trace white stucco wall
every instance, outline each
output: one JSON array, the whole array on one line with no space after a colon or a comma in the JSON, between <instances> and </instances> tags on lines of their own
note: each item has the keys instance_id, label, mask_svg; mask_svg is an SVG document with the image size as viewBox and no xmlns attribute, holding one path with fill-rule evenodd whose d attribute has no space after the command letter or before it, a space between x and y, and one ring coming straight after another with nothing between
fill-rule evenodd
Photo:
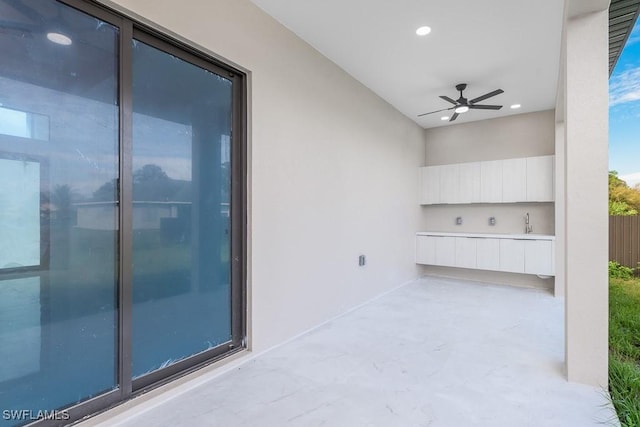
<instances>
[{"instance_id":1,"label":"white stucco wall","mask_svg":"<svg viewBox=\"0 0 640 427\"><path fill-rule=\"evenodd\" d=\"M566 332L566 365L568 380L600 386L606 390L608 381L608 279L607 275L608 243L607 177L608 167L608 0L590 2L600 9L588 14L579 6L579 14L571 13L565 26L564 89L565 210L564 231L566 254L565 324ZM575 0L570 5L583 6L579 1Z\"/></svg>"},{"instance_id":2,"label":"white stucco wall","mask_svg":"<svg viewBox=\"0 0 640 427\"><path fill-rule=\"evenodd\" d=\"M300 333L376 295L417 277L419 271L414 263L414 235L420 219L416 173L424 158L424 131L369 90L247 0L193 0L187 5L171 0L117 0L117 4L250 71L249 246L250 345L253 350L261 351ZM358 268L359 254L367 255L367 266Z\"/></svg>"}]
</instances>

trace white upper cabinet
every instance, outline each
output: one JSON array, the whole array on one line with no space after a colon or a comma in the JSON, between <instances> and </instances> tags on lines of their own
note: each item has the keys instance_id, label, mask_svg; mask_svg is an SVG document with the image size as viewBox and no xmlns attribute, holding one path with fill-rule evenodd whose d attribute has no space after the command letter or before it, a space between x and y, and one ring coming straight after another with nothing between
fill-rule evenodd
<instances>
[{"instance_id":1,"label":"white upper cabinet","mask_svg":"<svg viewBox=\"0 0 640 427\"><path fill-rule=\"evenodd\" d=\"M460 203L476 203L481 201L481 166L479 162L473 163L465 163L459 164L459 188L458 197Z\"/></svg>"},{"instance_id":2,"label":"white upper cabinet","mask_svg":"<svg viewBox=\"0 0 640 427\"><path fill-rule=\"evenodd\" d=\"M460 193L459 188L460 184L459 169L459 164L452 164L450 165L444 165L440 166L440 203L450 204L455 203L462 203L459 196Z\"/></svg>"},{"instance_id":3,"label":"white upper cabinet","mask_svg":"<svg viewBox=\"0 0 640 427\"><path fill-rule=\"evenodd\" d=\"M498 203L502 202L502 161L498 160L496 161L486 161L480 162L481 174L481 201L489 203Z\"/></svg>"},{"instance_id":4,"label":"white upper cabinet","mask_svg":"<svg viewBox=\"0 0 640 427\"><path fill-rule=\"evenodd\" d=\"M435 204L440 203L440 166L431 166L429 167L424 167L420 168L421 192L420 196L421 204Z\"/></svg>"},{"instance_id":5,"label":"white upper cabinet","mask_svg":"<svg viewBox=\"0 0 640 427\"><path fill-rule=\"evenodd\" d=\"M531 157L526 159L526 200L534 202L548 202L554 200L554 156L543 156L539 157Z\"/></svg>"},{"instance_id":6,"label":"white upper cabinet","mask_svg":"<svg viewBox=\"0 0 640 427\"><path fill-rule=\"evenodd\" d=\"M526 171L526 159L522 158L516 159L508 159L502 161L502 202L520 202L526 200L526 180L527 176Z\"/></svg>"},{"instance_id":7,"label":"white upper cabinet","mask_svg":"<svg viewBox=\"0 0 640 427\"><path fill-rule=\"evenodd\" d=\"M554 200L554 156L546 156L464 163L424 167L420 168L421 185L420 194L420 204L427 204L511 203L522 202L549 202Z\"/></svg>"}]
</instances>

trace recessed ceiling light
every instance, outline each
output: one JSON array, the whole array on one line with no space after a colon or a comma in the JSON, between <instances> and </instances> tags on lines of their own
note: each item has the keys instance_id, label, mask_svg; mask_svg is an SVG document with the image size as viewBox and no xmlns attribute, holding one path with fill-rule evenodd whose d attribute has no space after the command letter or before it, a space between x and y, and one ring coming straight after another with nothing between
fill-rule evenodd
<instances>
[{"instance_id":1,"label":"recessed ceiling light","mask_svg":"<svg viewBox=\"0 0 640 427\"><path fill-rule=\"evenodd\" d=\"M450 117L448 116L442 116L441 119L442 121L449 120Z\"/></svg>"},{"instance_id":2,"label":"recessed ceiling light","mask_svg":"<svg viewBox=\"0 0 640 427\"><path fill-rule=\"evenodd\" d=\"M456 107L454 111L459 114L463 113L467 113L465 112L469 111L469 107L464 105L462 106Z\"/></svg>"},{"instance_id":3,"label":"recessed ceiling light","mask_svg":"<svg viewBox=\"0 0 640 427\"><path fill-rule=\"evenodd\" d=\"M517 109L521 108L521 104L514 104L509 107L512 109Z\"/></svg>"},{"instance_id":4,"label":"recessed ceiling light","mask_svg":"<svg viewBox=\"0 0 640 427\"><path fill-rule=\"evenodd\" d=\"M431 32L431 28L428 26L421 26L416 30L416 34L420 36L424 36L430 33Z\"/></svg>"},{"instance_id":5,"label":"recessed ceiling light","mask_svg":"<svg viewBox=\"0 0 640 427\"><path fill-rule=\"evenodd\" d=\"M63 34L56 32L50 32L46 35L48 40L54 43L67 46L72 44L72 42L71 38Z\"/></svg>"}]
</instances>

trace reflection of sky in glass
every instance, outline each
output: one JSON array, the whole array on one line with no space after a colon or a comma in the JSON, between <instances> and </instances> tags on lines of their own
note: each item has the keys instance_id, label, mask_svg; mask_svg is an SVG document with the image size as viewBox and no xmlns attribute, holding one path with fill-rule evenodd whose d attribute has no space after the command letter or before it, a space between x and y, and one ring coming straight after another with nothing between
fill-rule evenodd
<instances>
[{"instance_id":1,"label":"reflection of sky in glass","mask_svg":"<svg viewBox=\"0 0 640 427\"><path fill-rule=\"evenodd\" d=\"M25 154L50 160L50 189L57 185L70 185L77 198L90 198L97 189L117 176L118 107L115 103L111 104L33 85L0 76L0 101L5 108L31 112L50 117L49 142L39 141L26 141L20 144L20 151ZM5 135L0 135L0 151L13 152L15 145L13 140ZM21 125L15 122L15 131Z\"/></svg>"},{"instance_id":2,"label":"reflection of sky in glass","mask_svg":"<svg viewBox=\"0 0 640 427\"><path fill-rule=\"evenodd\" d=\"M38 163L19 160L0 159L0 237L0 269L30 266L38 266L40 262L40 167Z\"/></svg>"},{"instance_id":3,"label":"reflection of sky in glass","mask_svg":"<svg viewBox=\"0 0 640 427\"><path fill-rule=\"evenodd\" d=\"M27 113L0 107L0 133L11 136L28 137L29 133L27 125Z\"/></svg>"},{"instance_id":4,"label":"reflection of sky in glass","mask_svg":"<svg viewBox=\"0 0 640 427\"><path fill-rule=\"evenodd\" d=\"M133 171L137 170L148 164L158 165L171 179L191 181L191 147L192 131L191 126L141 114L133 113L133 120L135 124L133 137L133 141L153 141L153 144L136 144L136 154L133 161Z\"/></svg>"},{"instance_id":5,"label":"reflection of sky in glass","mask_svg":"<svg viewBox=\"0 0 640 427\"><path fill-rule=\"evenodd\" d=\"M0 134L43 140L48 140L49 136L49 118L43 115L34 113L9 109L0 105Z\"/></svg>"}]
</instances>

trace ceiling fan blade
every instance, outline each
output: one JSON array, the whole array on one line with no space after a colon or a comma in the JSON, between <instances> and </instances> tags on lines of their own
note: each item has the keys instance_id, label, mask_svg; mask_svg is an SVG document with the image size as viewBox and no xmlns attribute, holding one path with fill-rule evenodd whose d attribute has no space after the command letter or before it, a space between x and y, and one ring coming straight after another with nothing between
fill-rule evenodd
<instances>
[{"instance_id":1,"label":"ceiling fan blade","mask_svg":"<svg viewBox=\"0 0 640 427\"><path fill-rule=\"evenodd\" d=\"M457 105L457 102L449 97L447 96L438 96L442 99L451 103L455 105Z\"/></svg>"},{"instance_id":2,"label":"ceiling fan blade","mask_svg":"<svg viewBox=\"0 0 640 427\"><path fill-rule=\"evenodd\" d=\"M451 108L447 108L438 110L425 113L419 114L418 117L419 117L435 113L445 111L446 111L456 108L454 107L449 107Z\"/></svg>"},{"instance_id":3,"label":"ceiling fan blade","mask_svg":"<svg viewBox=\"0 0 640 427\"><path fill-rule=\"evenodd\" d=\"M488 93L471 100L468 102L471 104L482 101L489 98L500 94L504 92L501 88L496 90Z\"/></svg>"},{"instance_id":4,"label":"ceiling fan blade","mask_svg":"<svg viewBox=\"0 0 640 427\"><path fill-rule=\"evenodd\" d=\"M469 108L472 109L477 109L494 110L498 110L502 108L502 106L494 105L469 105Z\"/></svg>"},{"instance_id":5,"label":"ceiling fan blade","mask_svg":"<svg viewBox=\"0 0 640 427\"><path fill-rule=\"evenodd\" d=\"M454 113L450 119L449 122L451 122L455 120L456 120L459 115L458 113Z\"/></svg>"}]
</instances>

